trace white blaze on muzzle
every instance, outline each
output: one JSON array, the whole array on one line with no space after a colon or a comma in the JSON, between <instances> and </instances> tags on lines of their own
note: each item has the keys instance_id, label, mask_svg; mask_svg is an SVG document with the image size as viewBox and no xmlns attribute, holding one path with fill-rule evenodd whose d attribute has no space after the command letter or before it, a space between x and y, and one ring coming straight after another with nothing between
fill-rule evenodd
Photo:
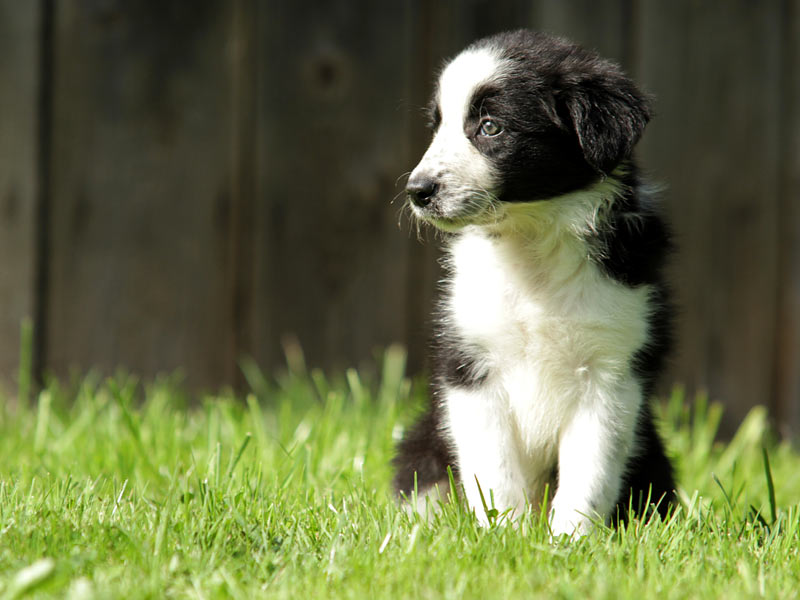
<instances>
[{"instance_id":1,"label":"white blaze on muzzle","mask_svg":"<svg viewBox=\"0 0 800 600\"><path fill-rule=\"evenodd\" d=\"M440 224L442 220L468 221L486 211L490 202L488 198L496 184L496 175L491 161L477 150L470 138L475 132L465 130L465 125L475 93L483 86L501 76L503 63L498 51L490 48L483 48L462 53L446 66L440 77L436 99L441 114L441 122L428 149L409 177L408 191L412 201L412 209L417 217Z\"/></svg>"}]
</instances>

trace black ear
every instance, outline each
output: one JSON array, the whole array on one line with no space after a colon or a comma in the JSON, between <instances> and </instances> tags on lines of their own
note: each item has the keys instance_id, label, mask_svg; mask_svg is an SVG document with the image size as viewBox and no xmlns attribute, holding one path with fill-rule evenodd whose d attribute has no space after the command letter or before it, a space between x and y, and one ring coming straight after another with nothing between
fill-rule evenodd
<instances>
[{"instance_id":1,"label":"black ear","mask_svg":"<svg viewBox=\"0 0 800 600\"><path fill-rule=\"evenodd\" d=\"M630 80L619 73L588 76L563 90L559 95L562 110L566 111L571 126L576 133L586 161L597 171L608 174L623 160L629 157L651 115L648 99Z\"/></svg>"}]
</instances>

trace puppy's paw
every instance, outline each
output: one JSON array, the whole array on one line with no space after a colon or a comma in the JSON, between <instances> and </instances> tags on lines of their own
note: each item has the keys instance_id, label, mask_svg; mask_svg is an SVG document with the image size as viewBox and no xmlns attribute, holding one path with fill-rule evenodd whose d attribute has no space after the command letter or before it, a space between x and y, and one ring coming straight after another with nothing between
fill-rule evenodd
<instances>
[{"instance_id":1,"label":"puppy's paw","mask_svg":"<svg viewBox=\"0 0 800 600\"><path fill-rule=\"evenodd\" d=\"M554 508L551 514L550 525L551 535L553 539L566 535L573 539L577 539L590 533L593 528L593 522L589 517L576 510L561 508L563 509Z\"/></svg>"}]
</instances>

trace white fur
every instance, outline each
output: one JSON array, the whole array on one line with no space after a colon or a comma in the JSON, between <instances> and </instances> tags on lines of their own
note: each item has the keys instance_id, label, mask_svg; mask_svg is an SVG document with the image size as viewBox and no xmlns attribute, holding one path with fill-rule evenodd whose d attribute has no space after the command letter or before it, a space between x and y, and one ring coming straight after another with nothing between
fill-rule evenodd
<instances>
[{"instance_id":1,"label":"white fur","mask_svg":"<svg viewBox=\"0 0 800 600\"><path fill-rule=\"evenodd\" d=\"M441 208L446 218L437 220L435 225L446 230L457 228L460 221L486 211L490 204L491 195L486 192L494 187L496 177L491 162L482 156L466 136L463 128L473 90L480 85L499 78L502 74L503 64L495 52L489 49L464 51L447 66L441 75L437 101L441 110L442 120L431 144L409 179L421 172L433 174L442 186Z\"/></svg>"},{"instance_id":2,"label":"white fur","mask_svg":"<svg viewBox=\"0 0 800 600\"><path fill-rule=\"evenodd\" d=\"M630 369L631 357L645 343L649 290L645 287L632 289L611 280L587 259L588 251L581 235L591 229L598 214L617 192L612 178L589 191L531 204L509 205L494 225L466 227L449 248L450 292L445 301L448 323L465 343L480 350L488 362L478 368L490 374L485 383L473 391L446 389L445 398L447 428L455 448L468 502L479 516L484 513L475 482L476 477L488 502L490 489L497 509L520 511L525 496L535 505L541 501L554 464L559 464L558 492L552 501L552 533L586 533L593 519L608 517L619 494L623 467L633 447L633 434L642 394Z\"/></svg>"}]
</instances>

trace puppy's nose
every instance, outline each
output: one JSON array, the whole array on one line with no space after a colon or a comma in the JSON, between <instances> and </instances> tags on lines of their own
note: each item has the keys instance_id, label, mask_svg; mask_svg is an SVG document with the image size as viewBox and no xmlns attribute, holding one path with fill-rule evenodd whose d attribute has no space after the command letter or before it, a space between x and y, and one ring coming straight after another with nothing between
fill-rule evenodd
<instances>
[{"instance_id":1,"label":"puppy's nose","mask_svg":"<svg viewBox=\"0 0 800 600\"><path fill-rule=\"evenodd\" d=\"M436 181L429 175L422 174L411 177L406 185L406 191L411 201L417 206L421 208L426 206L430 203L438 188Z\"/></svg>"}]
</instances>

